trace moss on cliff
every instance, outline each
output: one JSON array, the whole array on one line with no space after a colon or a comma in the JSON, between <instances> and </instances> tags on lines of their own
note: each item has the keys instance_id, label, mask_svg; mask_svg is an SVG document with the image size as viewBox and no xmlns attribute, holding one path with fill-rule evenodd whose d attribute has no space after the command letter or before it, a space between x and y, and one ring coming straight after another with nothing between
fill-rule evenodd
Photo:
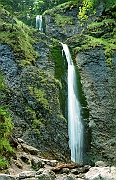
<instances>
[{"instance_id":1,"label":"moss on cliff","mask_svg":"<svg viewBox=\"0 0 116 180\"><path fill-rule=\"evenodd\" d=\"M64 73L64 69L63 68L64 64L64 60L62 56L62 49L60 45L59 45L57 41L55 44L51 49L52 60L55 62L55 77L60 80Z\"/></svg>"},{"instance_id":2,"label":"moss on cliff","mask_svg":"<svg viewBox=\"0 0 116 180\"><path fill-rule=\"evenodd\" d=\"M61 16L60 14L56 14L55 17L55 22L57 26L61 26L63 28L68 24L73 24L74 18L70 18L66 16Z\"/></svg>"},{"instance_id":3,"label":"moss on cliff","mask_svg":"<svg viewBox=\"0 0 116 180\"><path fill-rule=\"evenodd\" d=\"M115 53L116 47L116 43L115 45L116 39L116 24L115 20L114 11L112 12L110 12L109 16L105 15L105 16L101 18L101 17L97 19L98 20L88 25L87 30L84 31L84 34L86 35L79 34L71 39L76 42L76 47L74 48L75 52L76 53L80 51L82 51L97 47L101 47L101 45L104 49L104 53L106 57L106 61L112 69L113 67L113 62L112 58L114 51Z\"/></svg>"},{"instance_id":4,"label":"moss on cliff","mask_svg":"<svg viewBox=\"0 0 116 180\"><path fill-rule=\"evenodd\" d=\"M95 15L96 13L96 9L99 3L100 5L100 3L103 4L103 8L106 10L108 10L113 7L113 9L116 5L116 1L114 0L100 0L102 1L98 0L84 0L82 1L78 0L79 13L78 16L80 20L80 21L84 22L88 20L90 15L93 15L91 14ZM82 24L83 26L83 23Z\"/></svg>"},{"instance_id":5,"label":"moss on cliff","mask_svg":"<svg viewBox=\"0 0 116 180\"><path fill-rule=\"evenodd\" d=\"M42 14L44 15L48 14L52 16L54 16L56 14L63 13L67 11L67 10L71 10L73 7L77 7L77 3L78 5L77 1L73 2L69 1L69 2L64 3L57 6L52 9L48 10L47 10Z\"/></svg>"},{"instance_id":6,"label":"moss on cliff","mask_svg":"<svg viewBox=\"0 0 116 180\"><path fill-rule=\"evenodd\" d=\"M14 27L12 31L11 16L5 9L3 9L0 5L0 16L1 14L0 23L0 42L4 44L8 44L13 49L15 57L16 57L17 61L20 65L25 66L33 64L35 61L35 60L39 55L38 53L34 51L34 49L32 45L37 41L35 40L37 39L33 38L33 34L35 31L35 30L30 28L27 26L23 24L23 26L22 27L22 22L17 20L18 19L14 18Z\"/></svg>"},{"instance_id":7,"label":"moss on cliff","mask_svg":"<svg viewBox=\"0 0 116 180\"><path fill-rule=\"evenodd\" d=\"M31 87L30 85L29 90L33 98L34 97L36 100L37 98L38 103L42 104L40 105L42 106L46 109L49 109L49 104L47 98L46 100L46 95L44 91L41 90L36 87Z\"/></svg>"}]
</instances>

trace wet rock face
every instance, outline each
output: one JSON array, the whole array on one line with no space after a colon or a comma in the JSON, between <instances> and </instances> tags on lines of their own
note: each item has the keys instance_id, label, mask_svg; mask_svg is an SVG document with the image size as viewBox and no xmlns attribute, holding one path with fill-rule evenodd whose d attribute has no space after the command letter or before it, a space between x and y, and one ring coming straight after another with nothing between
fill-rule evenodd
<instances>
[{"instance_id":1,"label":"wet rock face","mask_svg":"<svg viewBox=\"0 0 116 180\"><path fill-rule=\"evenodd\" d=\"M2 71L5 78L6 85L8 86L9 90L6 94L6 98L1 102L10 105L11 116L13 120L15 128L13 133L14 137L19 138L21 137L24 140L30 145L32 145L37 148L41 151L43 155L48 156L52 156L58 159L62 159L69 158L69 153L70 155L68 144L67 123L61 112L59 98L60 82L53 77L53 73L49 74L45 71L45 63L44 66L44 72L39 66L39 59L36 66L21 67L16 61L13 51L6 45L0 44L0 70ZM45 44L41 44L41 52L44 48ZM48 51L45 58L47 61L47 55L49 54L49 50L47 46ZM50 73L49 66L47 66L46 68ZM40 56L41 59L44 56ZM52 70L53 72L53 67Z\"/></svg>"},{"instance_id":2,"label":"wet rock face","mask_svg":"<svg viewBox=\"0 0 116 180\"><path fill-rule=\"evenodd\" d=\"M100 48L96 48L96 49L83 52L79 52L76 57L76 62L78 66L81 77L81 81L88 105L89 113L89 120L88 125L91 132L90 137L91 135L91 149L88 149L90 156L91 159L100 160L103 158L106 162L112 163L116 164L115 153L115 138L116 122L115 124L116 113L115 115L116 109L115 104L116 90L115 92L116 86L115 80L116 72L116 68L115 57L114 60L115 65L114 63L115 68L112 70L105 61L104 51Z\"/></svg>"}]
</instances>

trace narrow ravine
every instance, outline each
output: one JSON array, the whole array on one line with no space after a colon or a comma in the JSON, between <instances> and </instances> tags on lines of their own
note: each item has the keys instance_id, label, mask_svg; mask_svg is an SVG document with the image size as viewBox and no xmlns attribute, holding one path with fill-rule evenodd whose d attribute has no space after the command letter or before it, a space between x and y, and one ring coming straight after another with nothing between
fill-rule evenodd
<instances>
[{"instance_id":1,"label":"narrow ravine","mask_svg":"<svg viewBox=\"0 0 116 180\"><path fill-rule=\"evenodd\" d=\"M65 44L61 43L63 47L63 50L65 54L67 60L68 66L68 128L69 142L69 146L71 150L71 160L78 163L83 161L83 125L81 119L81 113L80 115L81 106L78 99L77 88L78 88L76 84L76 74L75 67L72 60L68 46Z\"/></svg>"}]
</instances>

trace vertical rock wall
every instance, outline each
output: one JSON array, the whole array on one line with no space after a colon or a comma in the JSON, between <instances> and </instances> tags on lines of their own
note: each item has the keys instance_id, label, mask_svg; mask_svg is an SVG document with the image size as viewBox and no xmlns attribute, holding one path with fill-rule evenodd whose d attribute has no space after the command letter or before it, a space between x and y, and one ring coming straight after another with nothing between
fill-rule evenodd
<instances>
[{"instance_id":1,"label":"vertical rock wall","mask_svg":"<svg viewBox=\"0 0 116 180\"><path fill-rule=\"evenodd\" d=\"M116 153L115 149L116 145L115 143L116 133L116 108L115 104L116 98L116 63L114 64L114 68L113 70L106 64L105 59L104 52L102 48L96 48L93 50L91 50L83 52L78 53L76 57L76 62L78 66L81 77L81 81L84 92L88 105L89 113L89 117L88 126L90 130L90 134L89 135L91 139L91 144L90 149L88 149L89 153L89 157L92 162L96 162L98 160L103 160L110 163L110 164L115 163L116 163ZM116 57L114 54L114 62L116 62Z\"/></svg>"},{"instance_id":2,"label":"vertical rock wall","mask_svg":"<svg viewBox=\"0 0 116 180\"><path fill-rule=\"evenodd\" d=\"M78 18L78 9L73 5L63 9L57 9L54 12L54 17L51 12L45 15L46 25L46 33L50 36L54 37L61 41L65 41L72 49L73 59L78 67L81 78L81 82L83 91L87 101L89 113L89 117L84 124L87 124L87 132L89 132L89 137L87 134L88 142L88 148L86 145L86 155L88 158L90 163L93 164L97 161L101 160L105 161L110 164L116 164L116 144L115 140L116 136L116 78L116 53L112 54L112 61L113 65L106 63L107 57L104 52L105 48L97 41L97 38L103 38L106 42L108 38L113 38L115 23L111 20L114 18L109 9L109 12L104 12L102 4L99 4L96 10L96 14L89 17L88 21L87 21L82 28L81 22ZM69 18L74 18L73 24L68 24L68 20L64 26L63 24L57 25L55 17L57 17L56 13ZM94 25L88 27L88 25L95 21L98 21L98 26L95 27ZM86 39L89 36L90 38L87 42ZM112 49L107 55L111 54ZM106 19L110 19L110 21L105 21ZM94 36L96 39L93 39ZM102 19L104 20L102 23Z\"/></svg>"},{"instance_id":3,"label":"vertical rock wall","mask_svg":"<svg viewBox=\"0 0 116 180\"><path fill-rule=\"evenodd\" d=\"M38 34L39 38L38 43L34 45L36 51L40 53L40 57L36 60L35 65L30 65L26 67L19 64L16 60L17 60L11 48L7 45L0 44L0 70L3 74L5 79L5 83L9 90L4 92L7 95L1 101L1 105L9 105L9 108L14 125L13 136L16 138L21 138L27 142L28 144L33 146L39 149L41 155L45 157L51 158L55 158L61 160L69 160L70 153L68 145L67 120L62 116L62 111L60 107L60 102L59 97L61 86L60 81L54 78L55 71L55 67L54 58L51 56L49 44L53 47L53 42L44 35ZM48 44L42 41L43 39L48 40Z\"/></svg>"}]
</instances>

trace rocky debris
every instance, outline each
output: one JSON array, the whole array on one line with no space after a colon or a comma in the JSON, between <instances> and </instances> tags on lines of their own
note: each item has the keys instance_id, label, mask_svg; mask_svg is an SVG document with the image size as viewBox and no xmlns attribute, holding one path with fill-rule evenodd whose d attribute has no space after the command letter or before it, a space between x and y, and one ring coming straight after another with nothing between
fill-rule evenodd
<instances>
[{"instance_id":1,"label":"rocky debris","mask_svg":"<svg viewBox=\"0 0 116 180\"><path fill-rule=\"evenodd\" d=\"M104 162L102 161L97 161L95 164L96 167L104 167L108 165Z\"/></svg>"},{"instance_id":2,"label":"rocky debris","mask_svg":"<svg viewBox=\"0 0 116 180\"><path fill-rule=\"evenodd\" d=\"M16 176L17 179L23 179L35 177L35 172L33 171L23 171L17 175Z\"/></svg>"},{"instance_id":3,"label":"rocky debris","mask_svg":"<svg viewBox=\"0 0 116 180\"><path fill-rule=\"evenodd\" d=\"M23 171L18 174L13 175L1 174L0 175L0 180L18 180L22 179L27 180L40 180L38 179L47 180L107 180L116 180L116 167L91 167L89 171L86 173L82 174L82 173L78 175L73 174L73 172L67 172L66 174L66 171L61 173L55 174L55 172L54 172L49 169L41 168L37 171Z\"/></svg>"},{"instance_id":4,"label":"rocky debris","mask_svg":"<svg viewBox=\"0 0 116 180\"><path fill-rule=\"evenodd\" d=\"M0 180L16 180L16 178L10 175L4 174L0 174Z\"/></svg>"},{"instance_id":5,"label":"rocky debris","mask_svg":"<svg viewBox=\"0 0 116 180\"><path fill-rule=\"evenodd\" d=\"M40 169L38 168L43 168L45 164L40 158L33 158L31 161L32 166L37 168Z\"/></svg>"},{"instance_id":6,"label":"rocky debris","mask_svg":"<svg viewBox=\"0 0 116 180\"><path fill-rule=\"evenodd\" d=\"M45 164L49 166L54 167L58 164L58 161L56 160L51 160L40 158L34 157L31 159L31 163L33 167L35 167L40 168L41 166L41 168L45 166Z\"/></svg>"},{"instance_id":7,"label":"rocky debris","mask_svg":"<svg viewBox=\"0 0 116 180\"><path fill-rule=\"evenodd\" d=\"M58 174L55 180L83 180L81 179L76 178L71 174L68 175L64 174L60 175L62 174Z\"/></svg>"},{"instance_id":8,"label":"rocky debris","mask_svg":"<svg viewBox=\"0 0 116 180\"><path fill-rule=\"evenodd\" d=\"M65 174L63 173L68 174L69 174L70 170L69 168L62 168L60 172L61 174Z\"/></svg>"},{"instance_id":9,"label":"rocky debris","mask_svg":"<svg viewBox=\"0 0 116 180\"><path fill-rule=\"evenodd\" d=\"M69 153L68 143L67 126L59 114L60 110L59 101L59 87L55 85L55 81L49 76L45 77L42 73L39 79L38 76L39 65L41 69L47 69L48 72L52 72L52 78L54 74L54 64L48 58L50 52L47 44L42 42L38 42L37 46L35 45L36 51L40 53L40 58L38 58L36 64L37 68L33 67L21 67L19 68L13 52L8 45L0 45L0 69L5 76L7 85L12 92L6 101L11 107L12 116L15 126L15 132L14 130L15 137L21 137L30 144L43 151L46 150L46 154L50 151L60 159L65 159ZM106 63L103 47L98 47L90 50L79 52L76 57L76 61L81 77L81 81L88 105L89 113L88 129L86 129L86 133L89 128L89 138L91 142L91 148L86 149L86 151L89 155L92 164L99 160L103 159L111 164L116 163L115 148L116 143L115 140L115 129L116 125L115 120L115 115L116 109L115 104L116 82L115 84L116 64L116 55L113 56L114 69L111 69ZM56 27L54 19L47 15L46 17L46 33L53 37L57 38L64 41L67 38L83 32L85 27L80 27L81 25L77 18L78 9L72 8L69 11L70 17L75 13L75 24L66 26L66 28ZM47 95L47 97L52 108L52 115L44 108L38 102L30 93L29 88L34 89L35 86L44 89ZM18 158L14 163L19 169L23 168L24 163L33 162L39 167L43 166L38 158L36 162L31 156L31 161L29 157L25 154L21 156L22 163ZM90 17L92 22L101 15L103 11L103 7L101 3L98 8L97 13L94 17ZM77 179L77 173L81 173L82 169L73 169L71 170L75 175ZM62 174L61 179L64 175L64 179L69 179L73 178L72 175L66 175ZM37 127L40 131L36 131L32 128L33 120ZM100 168L107 165L99 162L95 164ZM36 124L38 119L45 123L45 127L40 124ZM69 169L64 169L61 171L68 174ZM68 15L66 11L61 15ZM23 148L23 146L19 146L25 150L25 144ZM27 149L27 153L31 153Z\"/></svg>"},{"instance_id":10,"label":"rocky debris","mask_svg":"<svg viewBox=\"0 0 116 180\"><path fill-rule=\"evenodd\" d=\"M21 145L25 152L29 153L33 155L37 155L41 152L39 150L35 148L24 143L21 144Z\"/></svg>"},{"instance_id":11,"label":"rocky debris","mask_svg":"<svg viewBox=\"0 0 116 180\"><path fill-rule=\"evenodd\" d=\"M89 171L85 174L85 180L116 180L116 167L91 167Z\"/></svg>"},{"instance_id":12,"label":"rocky debris","mask_svg":"<svg viewBox=\"0 0 116 180\"><path fill-rule=\"evenodd\" d=\"M51 180L55 180L55 176L56 177L54 172L50 170L48 170L42 169L44 170L40 169L41 170L37 171L36 176L38 179L42 179Z\"/></svg>"},{"instance_id":13,"label":"rocky debris","mask_svg":"<svg viewBox=\"0 0 116 180\"><path fill-rule=\"evenodd\" d=\"M12 160L12 164L11 164L10 168L5 171L4 170L4 174L0 174L0 180L102 180L100 179L107 180L115 180L116 174L116 167L103 167L106 165L103 161L96 162L96 166L100 166L98 167L91 167L88 165L79 164L75 163L66 164L62 162L58 162L57 160L49 159L45 159L39 155L32 155L29 150L25 152L26 149L21 148L22 143L23 144L27 145L26 144L21 138L19 142L19 140L17 140L18 145L17 147L17 151L16 156L17 154L17 160ZM30 150L34 147L29 146Z\"/></svg>"},{"instance_id":14,"label":"rocky debris","mask_svg":"<svg viewBox=\"0 0 116 180\"><path fill-rule=\"evenodd\" d=\"M57 160L52 160L42 159L43 162L48 165L52 167L53 167L57 166L58 162Z\"/></svg>"}]
</instances>

